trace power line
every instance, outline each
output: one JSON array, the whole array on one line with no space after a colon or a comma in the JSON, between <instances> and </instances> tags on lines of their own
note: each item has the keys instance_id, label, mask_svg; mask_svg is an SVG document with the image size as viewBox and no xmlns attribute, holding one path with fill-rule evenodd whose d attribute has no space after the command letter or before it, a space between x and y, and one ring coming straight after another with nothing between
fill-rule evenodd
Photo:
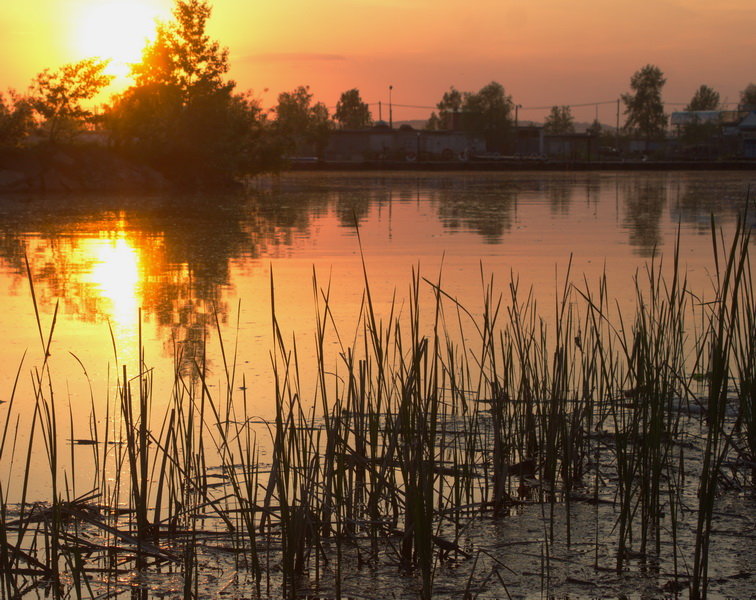
<instances>
[{"instance_id":1,"label":"power line","mask_svg":"<svg viewBox=\"0 0 756 600\"><path fill-rule=\"evenodd\" d=\"M555 106L564 106L572 108L596 107L602 105L613 105L617 103L618 99L613 100L608 100L591 102L567 104L535 106L519 106L519 111L538 110L550 110ZM438 106L391 103L392 106L398 108L420 109L433 110L439 110ZM666 106L686 106L690 103L684 102L661 102ZM366 103L368 107L376 107L380 105L388 106L390 104L384 101ZM738 102L731 102L727 103L721 103L722 107L731 106L737 106ZM326 108L330 111L336 110L337 106L330 106Z\"/></svg>"}]
</instances>

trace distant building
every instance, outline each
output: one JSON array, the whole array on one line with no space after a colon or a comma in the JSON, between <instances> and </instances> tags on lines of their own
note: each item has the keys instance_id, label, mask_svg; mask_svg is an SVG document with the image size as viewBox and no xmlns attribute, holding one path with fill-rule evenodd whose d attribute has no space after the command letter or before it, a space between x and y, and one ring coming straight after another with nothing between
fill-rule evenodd
<instances>
[{"instance_id":1,"label":"distant building","mask_svg":"<svg viewBox=\"0 0 756 600\"><path fill-rule=\"evenodd\" d=\"M544 132L543 127L533 125L517 126L515 132L515 154L522 157L539 157L545 155L544 142Z\"/></svg>"},{"instance_id":2,"label":"distant building","mask_svg":"<svg viewBox=\"0 0 756 600\"><path fill-rule=\"evenodd\" d=\"M689 157L692 151L696 151L705 158L710 159L729 157L756 158L756 112L741 110L730 110L726 111L681 111L672 113L671 121L672 125L677 127L677 135L682 138L685 131L692 125L705 125L710 126L711 132L705 135L706 139L695 140L694 147L683 148L684 154Z\"/></svg>"},{"instance_id":3,"label":"distant building","mask_svg":"<svg viewBox=\"0 0 756 600\"><path fill-rule=\"evenodd\" d=\"M738 130L742 145L743 156L746 158L756 159L756 111L752 111L742 119L738 126Z\"/></svg>"},{"instance_id":4,"label":"distant building","mask_svg":"<svg viewBox=\"0 0 756 600\"><path fill-rule=\"evenodd\" d=\"M594 135L587 133L568 133L563 134L545 134L543 139L544 149L544 153L550 158L557 158L563 160L569 160L582 161L593 160L597 158L599 149L598 138Z\"/></svg>"},{"instance_id":5,"label":"distant building","mask_svg":"<svg viewBox=\"0 0 756 600\"><path fill-rule=\"evenodd\" d=\"M709 124L707 123L717 124L721 123L723 111L677 111L672 113L670 122L672 126L681 127L692 124Z\"/></svg>"},{"instance_id":6,"label":"distant building","mask_svg":"<svg viewBox=\"0 0 756 600\"><path fill-rule=\"evenodd\" d=\"M461 131L435 131L417 130L408 125L404 125L397 129L392 129L380 121L371 129L349 130L339 130L332 132L324 152L324 159L328 161L355 162L378 160L431 161L464 161L478 154L485 152L485 141L481 136Z\"/></svg>"}]
</instances>

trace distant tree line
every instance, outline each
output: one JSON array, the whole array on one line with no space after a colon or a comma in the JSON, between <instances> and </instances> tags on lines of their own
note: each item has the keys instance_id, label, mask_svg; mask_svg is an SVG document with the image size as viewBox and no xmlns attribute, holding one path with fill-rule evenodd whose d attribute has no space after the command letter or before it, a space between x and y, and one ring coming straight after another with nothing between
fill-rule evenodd
<instances>
[{"instance_id":1,"label":"distant tree line","mask_svg":"<svg viewBox=\"0 0 756 600\"><path fill-rule=\"evenodd\" d=\"M132 66L133 85L113 98L97 113L86 107L113 79L106 74L107 62L94 57L40 73L33 79L27 95L12 91L0 95L0 147L18 147L32 143L67 144L85 130L103 130L112 149L155 167L174 180L191 187L219 185L242 176L279 168L286 157L311 152L321 156L333 128L358 129L373 125L372 114L356 88L343 92L332 116L324 104L316 101L307 85L280 94L275 108L265 111L250 91L239 92L235 82L229 79L229 51L207 35L206 27L212 11L208 0L175 0L172 20L159 24L154 41L145 46L141 62ZM457 90L454 86L444 93L425 127L430 130L456 128L483 136L489 151L503 151L510 147L517 111L515 103L500 83L493 81L475 92ZM649 140L664 137L668 123L661 95L666 79L659 67L647 64L630 77L630 91L622 95L625 111L625 133ZM575 131L570 106L553 106L543 125L548 134L567 134ZM686 109L692 111L718 110L721 106L719 94L707 85L699 86ZM741 92L740 107L744 110L756 110L756 84L751 83ZM711 124L693 122L683 132L692 141L711 134ZM602 125L596 120L588 131L601 135Z\"/></svg>"}]
</instances>

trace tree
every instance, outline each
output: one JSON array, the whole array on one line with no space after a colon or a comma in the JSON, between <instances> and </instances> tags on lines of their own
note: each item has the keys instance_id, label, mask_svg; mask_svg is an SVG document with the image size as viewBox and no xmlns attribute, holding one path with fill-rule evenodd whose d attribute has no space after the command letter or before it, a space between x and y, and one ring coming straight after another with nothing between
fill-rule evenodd
<instances>
[{"instance_id":1,"label":"tree","mask_svg":"<svg viewBox=\"0 0 756 600\"><path fill-rule=\"evenodd\" d=\"M574 120L569 106L553 106L550 113L545 120L544 127L545 132L551 134L563 134L574 133Z\"/></svg>"},{"instance_id":2,"label":"tree","mask_svg":"<svg viewBox=\"0 0 756 600\"><path fill-rule=\"evenodd\" d=\"M143 52L142 61L131 68L137 87L145 87L153 85L175 87L181 94L185 103L197 94L230 91L235 87L235 82L223 80L229 69L228 48L222 48L218 42L210 39L206 32L207 23L213 11L206 0L176 0L173 11L173 21L159 24L155 40L147 45Z\"/></svg>"},{"instance_id":3,"label":"tree","mask_svg":"<svg viewBox=\"0 0 756 600\"><path fill-rule=\"evenodd\" d=\"M587 128L586 132L590 135L598 137L602 135L603 131L603 127L598 119L594 119L591 125Z\"/></svg>"},{"instance_id":4,"label":"tree","mask_svg":"<svg viewBox=\"0 0 756 600\"><path fill-rule=\"evenodd\" d=\"M269 134L270 128L257 101L248 93L242 94L234 93L235 83L224 78L229 69L228 52L206 34L206 26L212 12L209 4L202 0L175 0L172 21L158 25L156 39L144 48L142 62L132 67L135 84L114 100L107 116L115 143L136 155L146 159L180 185L191 187L219 186L231 183L235 178L273 166L278 150Z\"/></svg>"},{"instance_id":5,"label":"tree","mask_svg":"<svg viewBox=\"0 0 756 600\"><path fill-rule=\"evenodd\" d=\"M432 112L424 127L425 130L431 131L435 131L443 129L443 124L441 119L436 112Z\"/></svg>"},{"instance_id":6,"label":"tree","mask_svg":"<svg viewBox=\"0 0 756 600\"><path fill-rule=\"evenodd\" d=\"M443 96L441 101L437 103L438 113L433 112L426 125L426 129L432 130L451 129L458 125L454 118L455 114L460 114L464 99L463 94L452 86Z\"/></svg>"},{"instance_id":7,"label":"tree","mask_svg":"<svg viewBox=\"0 0 756 600\"><path fill-rule=\"evenodd\" d=\"M303 152L305 145L314 144L316 153L320 154L324 148L331 130L331 123L327 109L323 103L319 102L312 104L313 95L309 90L309 86L299 86L294 91L279 93L277 106L273 109L276 115L275 127L277 132L282 138L284 146L289 153Z\"/></svg>"},{"instance_id":8,"label":"tree","mask_svg":"<svg viewBox=\"0 0 756 600\"><path fill-rule=\"evenodd\" d=\"M93 58L67 64L55 71L46 69L36 76L31 85L31 106L42 117L49 141L54 142L71 136L92 119L93 113L83 107L83 103L92 99L113 80L111 76L104 73L108 61Z\"/></svg>"},{"instance_id":9,"label":"tree","mask_svg":"<svg viewBox=\"0 0 756 600\"><path fill-rule=\"evenodd\" d=\"M462 111L464 128L485 136L488 151L504 151L507 147L512 129L512 113L514 106L511 96L507 95L503 86L499 83L494 81L481 88L477 93L465 93Z\"/></svg>"},{"instance_id":10,"label":"tree","mask_svg":"<svg viewBox=\"0 0 756 600\"><path fill-rule=\"evenodd\" d=\"M718 122L713 122L708 119L702 122L698 115L694 115L691 121L684 125L681 137L683 142L690 146L699 146L707 145L718 134L720 126ZM707 85L701 85L696 91L691 99L690 103L686 107L686 111L716 111L720 106L720 94Z\"/></svg>"},{"instance_id":11,"label":"tree","mask_svg":"<svg viewBox=\"0 0 756 600\"><path fill-rule=\"evenodd\" d=\"M31 131L34 125L33 110L29 99L21 96L13 90L9 90L7 97L2 93L0 93L0 147L14 147L19 145L22 141Z\"/></svg>"},{"instance_id":12,"label":"tree","mask_svg":"<svg viewBox=\"0 0 756 600\"><path fill-rule=\"evenodd\" d=\"M685 109L687 111L714 111L718 109L720 105L720 95L712 88L706 85L701 85L696 91Z\"/></svg>"},{"instance_id":13,"label":"tree","mask_svg":"<svg viewBox=\"0 0 756 600\"><path fill-rule=\"evenodd\" d=\"M503 86L495 81L486 85L477 92L461 92L453 87L443 95L442 100L437 104L438 114L434 112L426 124L426 129L456 128L483 136L489 151L502 151L509 145L512 128L512 113L514 106L511 97L507 95Z\"/></svg>"},{"instance_id":14,"label":"tree","mask_svg":"<svg viewBox=\"0 0 756 600\"><path fill-rule=\"evenodd\" d=\"M628 132L641 135L647 140L664 136L667 121L661 95L662 89L666 82L662 72L658 67L649 64L637 71L631 78L630 85L634 93L623 94L622 99L626 107L625 113L627 117L625 127Z\"/></svg>"},{"instance_id":15,"label":"tree","mask_svg":"<svg viewBox=\"0 0 756 600\"><path fill-rule=\"evenodd\" d=\"M369 127L372 121L370 110L368 106L362 99L360 95L359 90L355 88L342 93L340 98L336 106L335 119L344 128L357 129Z\"/></svg>"},{"instance_id":16,"label":"tree","mask_svg":"<svg viewBox=\"0 0 756 600\"><path fill-rule=\"evenodd\" d=\"M750 83L745 89L740 92L740 103L739 108L742 110L747 110L752 111L756 110L756 84Z\"/></svg>"}]
</instances>

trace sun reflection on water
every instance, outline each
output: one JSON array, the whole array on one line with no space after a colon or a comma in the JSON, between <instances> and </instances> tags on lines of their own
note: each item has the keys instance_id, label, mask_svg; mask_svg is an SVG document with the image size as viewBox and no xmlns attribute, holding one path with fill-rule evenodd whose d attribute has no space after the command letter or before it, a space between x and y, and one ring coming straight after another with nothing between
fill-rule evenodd
<instances>
[{"instance_id":1,"label":"sun reflection on water","mask_svg":"<svg viewBox=\"0 0 756 600\"><path fill-rule=\"evenodd\" d=\"M107 237L86 240L85 251L92 259L92 267L86 279L96 290L105 303L102 308L103 314L109 319L120 360L130 361L137 358L139 311L141 304L140 258L138 251L122 233L115 238Z\"/></svg>"}]
</instances>

